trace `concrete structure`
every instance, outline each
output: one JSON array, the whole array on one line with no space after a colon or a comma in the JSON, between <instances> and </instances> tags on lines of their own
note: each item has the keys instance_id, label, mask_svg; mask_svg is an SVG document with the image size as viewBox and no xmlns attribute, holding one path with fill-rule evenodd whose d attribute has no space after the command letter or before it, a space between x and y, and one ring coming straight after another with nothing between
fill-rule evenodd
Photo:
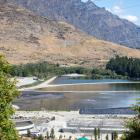
<instances>
[{"instance_id":1,"label":"concrete structure","mask_svg":"<svg viewBox=\"0 0 140 140\"><path fill-rule=\"evenodd\" d=\"M16 125L16 129L17 129L20 135L28 134L27 133L28 130L30 130L31 132L34 127L34 123L32 121L28 120L14 120Z\"/></svg>"},{"instance_id":2,"label":"concrete structure","mask_svg":"<svg viewBox=\"0 0 140 140\"><path fill-rule=\"evenodd\" d=\"M72 119L67 122L67 126L59 130L61 131L60 132L78 133L83 133L87 134L88 132L88 134L93 133L95 128L99 128L101 133L104 134L110 134L116 131L118 134L122 134L122 133L127 130L126 129L123 125L123 120L110 118L108 120L107 118L101 119L87 118L89 119L83 118L85 119L81 118L75 118L77 119Z\"/></svg>"},{"instance_id":3,"label":"concrete structure","mask_svg":"<svg viewBox=\"0 0 140 140\"><path fill-rule=\"evenodd\" d=\"M116 131L117 132L119 137L121 136L123 132L127 130L124 126L124 122L129 118L133 118L135 116L133 115L114 115L93 115L79 114L79 111L17 111L14 117L17 118L27 119L34 120L34 125L35 125L34 129L31 129L31 134L35 135L39 135L40 134L44 136L46 135L47 131L50 132L52 128L53 128L55 132L55 136L58 140L60 135L65 135L66 140L67 139L71 136L73 140L76 138L80 138L83 136L84 136L89 139L91 139L94 135L94 129L96 128L100 128L100 132L102 140L105 140L106 135L110 136L109 137L109 140L111 140L111 138L112 132ZM52 120L53 117L55 117L55 121L54 119Z\"/></svg>"}]
</instances>

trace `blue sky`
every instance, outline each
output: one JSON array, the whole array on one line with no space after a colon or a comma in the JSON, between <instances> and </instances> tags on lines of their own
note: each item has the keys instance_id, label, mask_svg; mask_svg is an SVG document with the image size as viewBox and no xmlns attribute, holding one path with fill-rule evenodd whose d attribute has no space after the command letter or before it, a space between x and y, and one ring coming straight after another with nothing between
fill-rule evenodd
<instances>
[{"instance_id":1,"label":"blue sky","mask_svg":"<svg viewBox=\"0 0 140 140\"><path fill-rule=\"evenodd\" d=\"M108 10L114 14L118 15L119 17L124 18L138 25L140 25L140 0L92 0L94 3L100 7L104 7ZM85 2L89 0L81 0Z\"/></svg>"}]
</instances>

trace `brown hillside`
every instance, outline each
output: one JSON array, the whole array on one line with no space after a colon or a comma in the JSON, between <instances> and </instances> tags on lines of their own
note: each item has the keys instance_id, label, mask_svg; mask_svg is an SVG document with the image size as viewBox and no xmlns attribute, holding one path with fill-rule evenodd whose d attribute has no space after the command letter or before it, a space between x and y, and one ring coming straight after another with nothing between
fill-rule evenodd
<instances>
[{"instance_id":1,"label":"brown hillside","mask_svg":"<svg viewBox=\"0 0 140 140\"><path fill-rule=\"evenodd\" d=\"M4 5L0 5L0 52L5 54L10 63L17 64L23 63L34 62L44 60L54 63L66 64L71 65L80 65L85 66L102 65L106 63L110 58L117 55L133 57L140 57L140 50L133 49L118 45L108 42L97 39L87 35L74 27L66 23L53 21L43 17L37 16L31 12L25 9L20 8L12 5L6 4L2 4Z\"/></svg>"}]
</instances>

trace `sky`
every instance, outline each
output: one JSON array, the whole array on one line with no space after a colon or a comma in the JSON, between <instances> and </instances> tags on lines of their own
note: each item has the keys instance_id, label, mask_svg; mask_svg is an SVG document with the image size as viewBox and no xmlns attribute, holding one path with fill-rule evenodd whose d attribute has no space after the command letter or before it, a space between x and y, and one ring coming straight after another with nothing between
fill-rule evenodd
<instances>
[{"instance_id":1,"label":"sky","mask_svg":"<svg viewBox=\"0 0 140 140\"><path fill-rule=\"evenodd\" d=\"M97 6L101 7L105 7L106 9L107 10L113 13L114 14L118 15L120 17L128 20L140 26L140 0L92 0ZM87 0L80 0L84 2L89 1Z\"/></svg>"}]
</instances>

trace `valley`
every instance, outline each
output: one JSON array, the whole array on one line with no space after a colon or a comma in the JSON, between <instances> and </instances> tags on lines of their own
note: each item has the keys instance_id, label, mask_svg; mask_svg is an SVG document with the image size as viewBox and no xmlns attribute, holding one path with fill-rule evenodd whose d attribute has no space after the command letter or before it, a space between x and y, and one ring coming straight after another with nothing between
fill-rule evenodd
<instances>
[{"instance_id":1,"label":"valley","mask_svg":"<svg viewBox=\"0 0 140 140\"><path fill-rule=\"evenodd\" d=\"M139 138L140 124L140 101L140 42L139 38L140 34L140 29L139 25L133 24L139 22L137 17L138 12L135 13L137 16L129 15L129 19L119 14L125 13L120 5L111 5L114 0L106 4L114 7L110 8L97 6L92 0L82 1L84 0L0 0L0 119L0 140L76 140L133 140ZM111 10L114 9L121 12L118 14ZM130 17L134 21L130 23Z\"/></svg>"}]
</instances>

